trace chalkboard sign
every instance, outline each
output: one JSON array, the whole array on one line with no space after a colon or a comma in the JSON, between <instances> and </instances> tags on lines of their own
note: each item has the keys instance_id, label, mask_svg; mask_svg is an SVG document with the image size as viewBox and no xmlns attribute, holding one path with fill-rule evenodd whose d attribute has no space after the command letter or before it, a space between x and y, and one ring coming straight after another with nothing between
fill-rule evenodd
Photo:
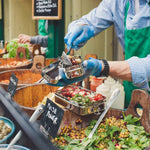
<instances>
[{"instance_id":1,"label":"chalkboard sign","mask_svg":"<svg viewBox=\"0 0 150 150\"><path fill-rule=\"evenodd\" d=\"M63 117L64 113L63 109L62 109L50 100L48 98L47 100L44 112L41 118L41 123L42 127L41 129L45 128L43 129L45 129L44 132L47 137L49 133L53 138L57 135L57 132L58 130Z\"/></svg>"},{"instance_id":2,"label":"chalkboard sign","mask_svg":"<svg viewBox=\"0 0 150 150\"><path fill-rule=\"evenodd\" d=\"M32 18L34 19L38 19L53 20L58 20L62 18L62 0L32 0Z\"/></svg>"},{"instance_id":3,"label":"chalkboard sign","mask_svg":"<svg viewBox=\"0 0 150 150\"><path fill-rule=\"evenodd\" d=\"M10 93L11 97L13 97L16 91L18 80L18 79L12 72L10 79L8 87L8 92Z\"/></svg>"}]
</instances>

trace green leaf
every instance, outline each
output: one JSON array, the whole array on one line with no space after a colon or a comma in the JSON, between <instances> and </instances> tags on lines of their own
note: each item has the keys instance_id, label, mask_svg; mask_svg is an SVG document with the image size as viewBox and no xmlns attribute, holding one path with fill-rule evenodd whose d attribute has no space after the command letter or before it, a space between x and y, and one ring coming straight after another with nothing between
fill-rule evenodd
<instances>
[{"instance_id":1,"label":"green leaf","mask_svg":"<svg viewBox=\"0 0 150 150\"><path fill-rule=\"evenodd\" d=\"M64 138L68 143L72 141L73 139L70 137L66 135L63 136Z\"/></svg>"},{"instance_id":2,"label":"green leaf","mask_svg":"<svg viewBox=\"0 0 150 150\"><path fill-rule=\"evenodd\" d=\"M150 144L150 141L145 142L144 145L143 143L141 147L143 148L147 148Z\"/></svg>"},{"instance_id":3,"label":"green leaf","mask_svg":"<svg viewBox=\"0 0 150 150\"><path fill-rule=\"evenodd\" d=\"M78 148L78 147L73 145L69 145L65 147L64 150L77 150Z\"/></svg>"},{"instance_id":4,"label":"green leaf","mask_svg":"<svg viewBox=\"0 0 150 150\"><path fill-rule=\"evenodd\" d=\"M124 149L128 149L129 147L127 145L123 144L120 146Z\"/></svg>"},{"instance_id":5,"label":"green leaf","mask_svg":"<svg viewBox=\"0 0 150 150\"><path fill-rule=\"evenodd\" d=\"M81 143L79 145L81 148L86 149L89 144L91 145L92 144L94 140L92 142L92 139L86 138L84 139L83 139Z\"/></svg>"},{"instance_id":6,"label":"green leaf","mask_svg":"<svg viewBox=\"0 0 150 150\"><path fill-rule=\"evenodd\" d=\"M136 123L137 125L137 121L138 123L141 118L134 117L132 116L134 115L130 114L127 116L124 115L124 112L123 114L124 118L124 122L127 122L127 124L135 124Z\"/></svg>"},{"instance_id":7,"label":"green leaf","mask_svg":"<svg viewBox=\"0 0 150 150\"><path fill-rule=\"evenodd\" d=\"M11 41L9 41L6 47L7 51L8 51L9 57L8 56L7 54L7 58L13 58L16 56L17 50L18 47L21 46L26 48L26 55L27 59L30 59L30 56L28 46L29 45L20 43L18 45L17 41L13 40ZM22 55L21 53L21 57L22 59ZM6 58L6 56L3 57Z\"/></svg>"},{"instance_id":8,"label":"green leaf","mask_svg":"<svg viewBox=\"0 0 150 150\"><path fill-rule=\"evenodd\" d=\"M73 140L68 144L77 145L81 142L80 141L79 139L74 139L76 140Z\"/></svg>"},{"instance_id":9,"label":"green leaf","mask_svg":"<svg viewBox=\"0 0 150 150\"><path fill-rule=\"evenodd\" d=\"M139 140L140 140L140 143L144 143L148 140L146 136L142 136Z\"/></svg>"},{"instance_id":10,"label":"green leaf","mask_svg":"<svg viewBox=\"0 0 150 150\"><path fill-rule=\"evenodd\" d=\"M93 150L95 149L91 147L89 148L87 149L89 150Z\"/></svg>"},{"instance_id":11,"label":"green leaf","mask_svg":"<svg viewBox=\"0 0 150 150\"><path fill-rule=\"evenodd\" d=\"M140 150L142 149L137 146L135 145L130 148L127 150Z\"/></svg>"},{"instance_id":12,"label":"green leaf","mask_svg":"<svg viewBox=\"0 0 150 150\"><path fill-rule=\"evenodd\" d=\"M132 133L129 134L129 135L132 139L137 140L139 138L138 135L136 135Z\"/></svg>"},{"instance_id":13,"label":"green leaf","mask_svg":"<svg viewBox=\"0 0 150 150\"><path fill-rule=\"evenodd\" d=\"M116 126L111 126L110 129L110 134L111 140L113 138L113 134L116 132L122 130Z\"/></svg>"},{"instance_id":14,"label":"green leaf","mask_svg":"<svg viewBox=\"0 0 150 150\"><path fill-rule=\"evenodd\" d=\"M88 136L92 130L91 126L87 127L87 129L85 131L85 135Z\"/></svg>"},{"instance_id":15,"label":"green leaf","mask_svg":"<svg viewBox=\"0 0 150 150\"><path fill-rule=\"evenodd\" d=\"M9 58L9 53L5 54L1 57L4 58Z\"/></svg>"},{"instance_id":16,"label":"green leaf","mask_svg":"<svg viewBox=\"0 0 150 150\"><path fill-rule=\"evenodd\" d=\"M108 150L115 150L115 144L111 141L109 141L108 144L109 145Z\"/></svg>"},{"instance_id":17,"label":"green leaf","mask_svg":"<svg viewBox=\"0 0 150 150\"><path fill-rule=\"evenodd\" d=\"M127 129L131 132L135 131L136 126L134 125L127 125Z\"/></svg>"}]
</instances>

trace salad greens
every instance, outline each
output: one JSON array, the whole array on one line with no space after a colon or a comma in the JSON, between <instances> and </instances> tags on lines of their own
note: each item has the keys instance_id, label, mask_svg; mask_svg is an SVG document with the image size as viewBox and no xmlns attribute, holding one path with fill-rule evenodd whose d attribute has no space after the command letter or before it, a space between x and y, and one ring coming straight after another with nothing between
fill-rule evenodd
<instances>
[{"instance_id":1,"label":"salad greens","mask_svg":"<svg viewBox=\"0 0 150 150\"><path fill-rule=\"evenodd\" d=\"M141 119L132 116L131 114L127 116L126 117L123 113L124 119L118 119L114 117L110 117L105 119L99 126L91 139L88 138L89 133L91 132L93 128L96 123L96 120L92 120L89 126L83 130L77 129L65 128L61 134L61 135L55 138L53 142L61 149L64 150L115 150L119 149L128 150L143 150L149 146L150 144L150 134L145 131L143 126L141 126L139 120Z\"/></svg>"},{"instance_id":2,"label":"salad greens","mask_svg":"<svg viewBox=\"0 0 150 150\"><path fill-rule=\"evenodd\" d=\"M88 106L92 104L91 99L87 96L83 96L79 94L76 94L75 96L71 98L71 100L76 102L80 105L84 106Z\"/></svg>"},{"instance_id":3,"label":"salad greens","mask_svg":"<svg viewBox=\"0 0 150 150\"><path fill-rule=\"evenodd\" d=\"M26 49L26 55L27 59L30 59L29 51L28 46L27 44L18 43L18 42L14 40L10 40L12 41L9 41L6 47L6 48L8 52L8 53L3 55L3 58L14 58L16 55L18 46L19 47L25 47ZM22 52L20 55L21 59L23 56Z\"/></svg>"}]
</instances>

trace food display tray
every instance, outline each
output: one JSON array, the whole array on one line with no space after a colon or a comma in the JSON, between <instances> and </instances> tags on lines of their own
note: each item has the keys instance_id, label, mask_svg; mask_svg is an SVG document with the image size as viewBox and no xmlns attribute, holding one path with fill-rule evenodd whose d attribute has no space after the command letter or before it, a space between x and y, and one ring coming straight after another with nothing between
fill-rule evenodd
<instances>
[{"instance_id":1,"label":"food display tray","mask_svg":"<svg viewBox=\"0 0 150 150\"><path fill-rule=\"evenodd\" d=\"M71 79L82 76L82 74L83 76L85 72L83 68L82 61L83 61L81 56L77 55L75 56L71 56L70 61L71 59L71 63L74 65L70 66L63 65L64 70L65 74L68 79Z\"/></svg>"},{"instance_id":2,"label":"food display tray","mask_svg":"<svg viewBox=\"0 0 150 150\"><path fill-rule=\"evenodd\" d=\"M88 115L93 113L98 114L100 115L105 108L106 99L107 98L103 96L103 99L98 101L96 101L93 103L91 104L93 105L85 106L79 105L77 102L69 100L67 97L62 95L62 90L57 90L55 94L55 101L60 104L64 106L71 111L79 115L83 116ZM81 89L83 89L94 94L96 94L96 93L90 90L86 89L82 87L78 87ZM76 87L74 86L66 86L69 87Z\"/></svg>"}]
</instances>

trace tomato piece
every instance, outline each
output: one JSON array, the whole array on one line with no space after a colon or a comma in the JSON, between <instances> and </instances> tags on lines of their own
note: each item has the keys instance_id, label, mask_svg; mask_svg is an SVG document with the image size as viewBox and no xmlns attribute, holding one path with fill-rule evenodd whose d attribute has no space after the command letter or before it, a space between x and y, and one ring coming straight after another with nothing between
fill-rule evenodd
<instances>
[{"instance_id":1,"label":"tomato piece","mask_svg":"<svg viewBox=\"0 0 150 150\"><path fill-rule=\"evenodd\" d=\"M102 95L98 93L98 95L97 93L94 97L95 101L102 100L103 98L103 96Z\"/></svg>"}]
</instances>

